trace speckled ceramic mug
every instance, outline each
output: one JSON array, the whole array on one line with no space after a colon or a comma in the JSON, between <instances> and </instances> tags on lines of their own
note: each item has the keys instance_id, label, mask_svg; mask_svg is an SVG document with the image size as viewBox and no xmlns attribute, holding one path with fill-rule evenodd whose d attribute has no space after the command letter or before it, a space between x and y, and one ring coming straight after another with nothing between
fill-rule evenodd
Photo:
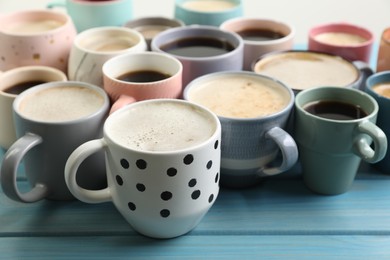
<instances>
[{"instance_id":1,"label":"speckled ceramic mug","mask_svg":"<svg viewBox=\"0 0 390 260\"><path fill-rule=\"evenodd\" d=\"M220 150L220 142L221 128L217 117L207 109L183 100L169 99L157 99L137 102L129 105L111 114L106 121L104 127L104 137L83 144L72 153L67 162L65 172L66 183L73 194L79 199L88 203L97 203L112 201L118 210L136 231L144 235L157 238L170 238L182 235L195 228L216 200L219 190ZM98 151L105 151L108 187L101 190L86 190L79 187L76 181L77 170L83 160Z\"/></svg>"}]
</instances>

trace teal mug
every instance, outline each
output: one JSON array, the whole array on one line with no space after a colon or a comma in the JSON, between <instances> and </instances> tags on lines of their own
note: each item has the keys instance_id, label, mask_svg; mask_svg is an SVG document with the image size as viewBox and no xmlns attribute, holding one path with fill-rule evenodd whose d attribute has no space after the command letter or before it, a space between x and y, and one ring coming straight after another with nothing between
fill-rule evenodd
<instances>
[{"instance_id":1,"label":"teal mug","mask_svg":"<svg viewBox=\"0 0 390 260\"><path fill-rule=\"evenodd\" d=\"M106 26L122 26L129 20L133 18L133 5L132 0L107 0L103 1L81 0L57 0L48 4L47 8L52 8L59 7L66 8L67 13L70 15L76 27L78 32L80 32L90 28Z\"/></svg>"},{"instance_id":2,"label":"teal mug","mask_svg":"<svg viewBox=\"0 0 390 260\"><path fill-rule=\"evenodd\" d=\"M298 145L302 169L303 179L308 188L314 192L326 195L334 195L347 192L352 184L362 158L365 162L372 163L377 162L383 158L387 150L387 139L385 133L375 124L379 108L377 102L370 96L362 91L350 88L330 87L320 87L305 90L298 93L295 100L295 111L294 138Z\"/></svg>"}]
</instances>

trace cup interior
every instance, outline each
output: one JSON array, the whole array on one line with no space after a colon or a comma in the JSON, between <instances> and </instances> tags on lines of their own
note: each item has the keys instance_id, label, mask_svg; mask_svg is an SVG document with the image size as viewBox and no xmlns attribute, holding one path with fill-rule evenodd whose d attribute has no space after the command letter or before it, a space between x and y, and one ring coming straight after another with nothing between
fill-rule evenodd
<instances>
[{"instance_id":1,"label":"cup interior","mask_svg":"<svg viewBox=\"0 0 390 260\"><path fill-rule=\"evenodd\" d=\"M220 13L230 12L233 10L238 8L241 4L241 0L207 0L203 1L185 0L176 0L176 8L179 8L186 11L186 12L201 13L215 13L213 14Z\"/></svg>"}]
</instances>

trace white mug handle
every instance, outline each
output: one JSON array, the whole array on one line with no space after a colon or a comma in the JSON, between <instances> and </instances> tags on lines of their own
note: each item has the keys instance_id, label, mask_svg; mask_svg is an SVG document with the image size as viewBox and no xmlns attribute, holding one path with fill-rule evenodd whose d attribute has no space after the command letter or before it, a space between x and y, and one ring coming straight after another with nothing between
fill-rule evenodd
<instances>
[{"instance_id":1,"label":"white mug handle","mask_svg":"<svg viewBox=\"0 0 390 260\"><path fill-rule=\"evenodd\" d=\"M80 187L77 183L76 179L77 171L82 162L91 155L100 151L106 149L107 145L104 139L95 139L97 140L92 140L85 143L80 146L75 150L72 153L68 159L65 168L65 180L68 187L71 193L78 199L84 202L89 203L98 203L110 201L112 200L110 189L109 187L99 190L90 190Z\"/></svg>"}]
</instances>

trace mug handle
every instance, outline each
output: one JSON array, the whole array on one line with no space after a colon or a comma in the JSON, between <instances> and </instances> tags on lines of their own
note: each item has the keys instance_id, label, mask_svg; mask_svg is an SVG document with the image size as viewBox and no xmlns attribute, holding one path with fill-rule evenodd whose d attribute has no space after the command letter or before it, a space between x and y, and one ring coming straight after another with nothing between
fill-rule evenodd
<instances>
[{"instance_id":1,"label":"mug handle","mask_svg":"<svg viewBox=\"0 0 390 260\"><path fill-rule=\"evenodd\" d=\"M286 171L294 166L298 159L298 149L296 143L292 137L288 133L279 127L275 127L266 132L266 138L272 139L278 146L281 152L282 156L282 162L280 166L266 168L266 167L259 170L258 173L259 176L263 177L276 175Z\"/></svg>"},{"instance_id":2,"label":"mug handle","mask_svg":"<svg viewBox=\"0 0 390 260\"><path fill-rule=\"evenodd\" d=\"M386 153L387 149L387 138L384 132L377 126L373 123L369 121L362 121L358 126L359 133L363 133L369 135L372 139L374 143L374 149L368 144L367 139L363 138L357 139L354 145L354 152L359 156L365 161L369 163L374 163L379 161L383 159Z\"/></svg>"},{"instance_id":3,"label":"mug handle","mask_svg":"<svg viewBox=\"0 0 390 260\"><path fill-rule=\"evenodd\" d=\"M47 4L46 6L48 9L52 9L58 7L66 7L66 5L65 0L56 0L58 1L54 1Z\"/></svg>"},{"instance_id":4,"label":"mug handle","mask_svg":"<svg viewBox=\"0 0 390 260\"><path fill-rule=\"evenodd\" d=\"M48 187L44 184L38 183L29 191L25 193L21 193L18 189L17 184L17 170L19 166L21 161L26 153L34 147L42 142L42 138L39 136L32 133L26 133L23 137L19 138L8 150L4 156L1 168L1 182L2 188L5 194L10 198L16 201L29 203L38 201L43 199L48 195L49 191Z\"/></svg>"},{"instance_id":5,"label":"mug handle","mask_svg":"<svg viewBox=\"0 0 390 260\"><path fill-rule=\"evenodd\" d=\"M137 101L134 97L126 95L122 95L117 99L119 100L115 101L111 108L110 112L109 112L110 114L123 107L132 103L133 103Z\"/></svg>"},{"instance_id":6,"label":"mug handle","mask_svg":"<svg viewBox=\"0 0 390 260\"><path fill-rule=\"evenodd\" d=\"M111 195L109 187L99 190L90 190L80 187L77 183L76 179L77 171L82 162L87 158L93 154L106 149L107 145L103 139L95 139L87 142L81 145L77 148L72 153L68 159L65 166L65 181L70 191L75 197L84 202L89 203L99 203L104 202L111 201Z\"/></svg>"},{"instance_id":7,"label":"mug handle","mask_svg":"<svg viewBox=\"0 0 390 260\"><path fill-rule=\"evenodd\" d=\"M367 78L373 74L375 74L374 73L371 67L366 62L360 61L353 61L352 63L356 66L361 73L361 82L358 88L358 89L363 90L365 90L366 86L366 82Z\"/></svg>"}]
</instances>

